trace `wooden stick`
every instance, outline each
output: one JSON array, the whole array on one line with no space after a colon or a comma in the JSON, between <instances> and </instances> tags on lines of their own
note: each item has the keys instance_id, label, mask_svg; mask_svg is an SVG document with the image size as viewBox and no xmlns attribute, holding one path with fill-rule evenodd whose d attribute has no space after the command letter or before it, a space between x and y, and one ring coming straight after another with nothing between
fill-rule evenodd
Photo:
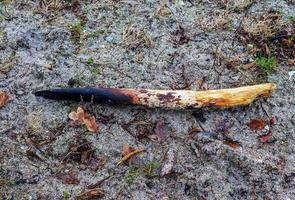
<instances>
[{"instance_id":1,"label":"wooden stick","mask_svg":"<svg viewBox=\"0 0 295 200\"><path fill-rule=\"evenodd\" d=\"M78 101L79 102L82 96L84 101L92 101L95 103L104 103L116 105L143 105L149 107L157 107L173 109L184 109L206 107L226 108L230 107L247 105L254 101L258 97L268 97L271 91L277 87L271 83L227 89L199 91L183 90L151 90L147 89L103 88L74 88L54 89L39 91L34 94L37 96L42 96L49 99Z\"/></svg>"}]
</instances>

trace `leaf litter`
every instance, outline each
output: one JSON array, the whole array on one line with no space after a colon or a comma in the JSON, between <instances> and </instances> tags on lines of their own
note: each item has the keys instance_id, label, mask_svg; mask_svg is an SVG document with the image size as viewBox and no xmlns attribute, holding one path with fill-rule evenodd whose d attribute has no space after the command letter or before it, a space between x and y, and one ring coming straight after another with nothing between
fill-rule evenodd
<instances>
[{"instance_id":1,"label":"leaf litter","mask_svg":"<svg viewBox=\"0 0 295 200\"><path fill-rule=\"evenodd\" d=\"M3 91L0 91L0 108L3 107L7 104L9 96L8 96L7 92Z\"/></svg>"},{"instance_id":2,"label":"leaf litter","mask_svg":"<svg viewBox=\"0 0 295 200\"><path fill-rule=\"evenodd\" d=\"M71 111L73 112L69 113L69 117L72 121L71 120L70 125L74 127L78 127L85 124L87 128L88 131L95 133L97 133L99 129L99 127L96 122L96 120L94 116L89 116L89 114L84 111L82 107L78 107L77 111Z\"/></svg>"},{"instance_id":3,"label":"leaf litter","mask_svg":"<svg viewBox=\"0 0 295 200\"><path fill-rule=\"evenodd\" d=\"M269 141L270 138L273 134L271 129L272 127L275 123L275 117L273 117L268 120L258 119L253 119L247 124L253 132L254 131L261 131L265 133L265 134L258 136L258 139L262 142L264 143Z\"/></svg>"},{"instance_id":4,"label":"leaf litter","mask_svg":"<svg viewBox=\"0 0 295 200\"><path fill-rule=\"evenodd\" d=\"M263 119L253 119L248 123L247 124L252 131L256 131L261 130L265 127L266 123Z\"/></svg>"},{"instance_id":5,"label":"leaf litter","mask_svg":"<svg viewBox=\"0 0 295 200\"><path fill-rule=\"evenodd\" d=\"M166 140L168 136L168 128L167 128L162 120L159 120L156 124L156 126L154 130L158 138L159 142L162 142Z\"/></svg>"},{"instance_id":6,"label":"leaf litter","mask_svg":"<svg viewBox=\"0 0 295 200\"><path fill-rule=\"evenodd\" d=\"M62 181L62 183L67 184L75 184L73 185L80 183L79 179L77 177L77 172L73 170L70 170L66 172L63 172L56 174L56 177Z\"/></svg>"},{"instance_id":7,"label":"leaf litter","mask_svg":"<svg viewBox=\"0 0 295 200\"><path fill-rule=\"evenodd\" d=\"M119 165L125 162L126 161L130 160L131 163L131 160L130 159L137 154L141 153L141 152L145 151L145 148L143 148L135 149L127 144L124 144L122 150L122 154L123 158L119 161L118 161L117 165Z\"/></svg>"}]
</instances>

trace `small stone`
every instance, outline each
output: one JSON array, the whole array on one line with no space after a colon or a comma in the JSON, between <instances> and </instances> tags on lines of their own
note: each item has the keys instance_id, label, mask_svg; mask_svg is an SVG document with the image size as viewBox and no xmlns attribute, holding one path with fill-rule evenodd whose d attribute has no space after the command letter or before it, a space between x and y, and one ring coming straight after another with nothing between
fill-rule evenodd
<instances>
[{"instance_id":1,"label":"small stone","mask_svg":"<svg viewBox=\"0 0 295 200\"><path fill-rule=\"evenodd\" d=\"M25 93L21 90L19 90L18 92L17 90L17 95L23 95Z\"/></svg>"},{"instance_id":2,"label":"small stone","mask_svg":"<svg viewBox=\"0 0 295 200\"><path fill-rule=\"evenodd\" d=\"M53 70L53 66L49 64L44 64L43 66L46 71L50 71Z\"/></svg>"},{"instance_id":3,"label":"small stone","mask_svg":"<svg viewBox=\"0 0 295 200\"><path fill-rule=\"evenodd\" d=\"M113 41L113 37L110 35L106 37L105 40L110 43L114 42Z\"/></svg>"},{"instance_id":4,"label":"small stone","mask_svg":"<svg viewBox=\"0 0 295 200\"><path fill-rule=\"evenodd\" d=\"M262 130L263 133L268 133L270 129L269 125L266 125Z\"/></svg>"}]
</instances>

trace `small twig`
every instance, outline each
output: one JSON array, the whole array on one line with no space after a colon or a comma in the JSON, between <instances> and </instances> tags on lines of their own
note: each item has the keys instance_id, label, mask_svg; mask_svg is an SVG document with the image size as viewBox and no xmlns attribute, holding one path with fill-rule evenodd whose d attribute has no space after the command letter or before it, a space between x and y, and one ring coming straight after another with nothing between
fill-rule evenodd
<instances>
[{"instance_id":1,"label":"small twig","mask_svg":"<svg viewBox=\"0 0 295 200\"><path fill-rule=\"evenodd\" d=\"M121 159L117 164L118 165L119 165L131 158L133 156L146 150L143 148L139 148L141 149L138 149L128 154Z\"/></svg>"},{"instance_id":2,"label":"small twig","mask_svg":"<svg viewBox=\"0 0 295 200\"><path fill-rule=\"evenodd\" d=\"M80 153L73 151L68 152L61 160L61 164L62 163L72 154L76 154L74 153L78 154ZM78 146L77 149L83 146L83 145L90 144L87 142L85 143L84 143Z\"/></svg>"},{"instance_id":3,"label":"small twig","mask_svg":"<svg viewBox=\"0 0 295 200\"><path fill-rule=\"evenodd\" d=\"M98 188L94 188L94 189L87 190L83 192L76 196L77 199L92 199L102 197L104 195L104 191L102 189Z\"/></svg>"},{"instance_id":4,"label":"small twig","mask_svg":"<svg viewBox=\"0 0 295 200\"><path fill-rule=\"evenodd\" d=\"M98 187L99 186L105 181L112 177L111 175L109 176L108 176L100 180L93 184L88 185L87 188L88 189L93 189Z\"/></svg>"}]
</instances>

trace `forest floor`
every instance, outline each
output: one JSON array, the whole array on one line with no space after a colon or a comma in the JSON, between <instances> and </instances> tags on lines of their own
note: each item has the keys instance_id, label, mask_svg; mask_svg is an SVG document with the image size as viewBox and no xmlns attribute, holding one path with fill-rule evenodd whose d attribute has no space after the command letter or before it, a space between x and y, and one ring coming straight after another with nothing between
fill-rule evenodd
<instances>
[{"instance_id":1,"label":"forest floor","mask_svg":"<svg viewBox=\"0 0 295 200\"><path fill-rule=\"evenodd\" d=\"M8 100L0 109L0 199L158 199L285 199L295 199L295 86L294 63L295 21L295 0L175 0L167 1L145 0L104 0L100 1L60 0L0 0L0 92L8 93ZM206 109L177 111L127 106L92 105L71 102L47 100L33 95L34 91L42 89L74 86L79 87L87 86L162 89L180 89L203 90L236 87L267 82L278 84L276 89L269 98L257 100L248 106L228 109ZM84 127L72 127L68 114L80 106L95 118L99 128L98 133L92 133ZM141 148L145 149L126 163L116 165L124 153ZM163 173L163 166L168 163L172 168ZM167 152L173 159L167 158Z\"/></svg>"}]
</instances>

